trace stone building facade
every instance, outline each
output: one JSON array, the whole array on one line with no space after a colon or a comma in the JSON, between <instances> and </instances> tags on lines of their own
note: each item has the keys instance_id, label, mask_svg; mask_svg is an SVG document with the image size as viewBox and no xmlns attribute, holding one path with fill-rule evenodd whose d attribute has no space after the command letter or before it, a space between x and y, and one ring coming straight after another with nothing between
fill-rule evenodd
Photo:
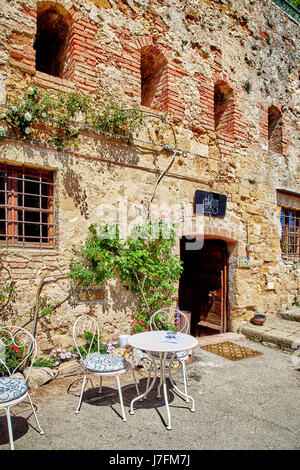
<instances>
[{"instance_id":1,"label":"stone building facade","mask_svg":"<svg viewBox=\"0 0 300 470\"><path fill-rule=\"evenodd\" d=\"M154 132L153 115L140 131L139 138L130 145L122 139L81 130L78 149L60 152L36 139L19 140L11 136L0 143L0 175L22 175L23 179L42 178L40 188L50 194L52 221L46 230L52 241L48 246L35 246L33 237L25 240L7 233L12 206L1 199L0 209L1 238L3 257L15 282L17 297L14 307L21 318L34 303L36 292L44 275L49 277L45 291L52 300L61 298L68 291L68 281L56 277L67 272L73 247L84 241L90 224L100 221L99 205L111 204L116 207L125 200L128 207L149 203L158 177L173 157L174 162L157 187L154 202L166 207L176 204L194 204L197 191L211 201L225 195L226 205L223 217L206 211L203 227L204 243L203 249L189 253L182 239L176 244L184 262L184 272L178 291L179 307L192 312L193 335L235 330L256 312L272 315L281 309L289 308L300 300L300 224L299 145L299 57L297 53L300 27L270 0L121 0L66 0L44 1L2 0L0 7L0 99L3 106L9 97L18 97L31 86L49 90L76 91L88 95L98 90L130 106L137 105L146 113L156 114L158 120L168 111L172 116L172 127L164 122ZM70 346L73 320L80 312L96 313L106 339L129 331L134 302L117 282L106 285L103 302L82 302L64 304L46 323L51 336L39 329L40 347L45 351L54 346Z\"/></svg>"}]
</instances>

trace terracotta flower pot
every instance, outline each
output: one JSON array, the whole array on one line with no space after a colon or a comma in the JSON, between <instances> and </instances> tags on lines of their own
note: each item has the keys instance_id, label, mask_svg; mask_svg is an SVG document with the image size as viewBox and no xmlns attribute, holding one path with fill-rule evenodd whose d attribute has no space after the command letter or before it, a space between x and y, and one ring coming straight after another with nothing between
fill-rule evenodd
<instances>
[{"instance_id":1,"label":"terracotta flower pot","mask_svg":"<svg viewBox=\"0 0 300 470\"><path fill-rule=\"evenodd\" d=\"M263 325L266 319L264 314L255 314L250 320L251 323L257 325L261 325L259 326Z\"/></svg>"}]
</instances>

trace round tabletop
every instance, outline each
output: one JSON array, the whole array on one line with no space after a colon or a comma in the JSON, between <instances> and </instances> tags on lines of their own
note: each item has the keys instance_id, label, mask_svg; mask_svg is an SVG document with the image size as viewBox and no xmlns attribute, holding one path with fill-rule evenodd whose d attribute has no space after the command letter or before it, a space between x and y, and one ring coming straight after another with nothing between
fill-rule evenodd
<instances>
[{"instance_id":1,"label":"round tabletop","mask_svg":"<svg viewBox=\"0 0 300 470\"><path fill-rule=\"evenodd\" d=\"M177 343L164 342L163 339L166 335L167 331L145 331L147 332L138 333L128 338L128 343L132 346L139 349L147 351L166 352L175 352L179 351L192 349L198 345L197 339L190 335L178 333L182 335L182 339Z\"/></svg>"}]
</instances>

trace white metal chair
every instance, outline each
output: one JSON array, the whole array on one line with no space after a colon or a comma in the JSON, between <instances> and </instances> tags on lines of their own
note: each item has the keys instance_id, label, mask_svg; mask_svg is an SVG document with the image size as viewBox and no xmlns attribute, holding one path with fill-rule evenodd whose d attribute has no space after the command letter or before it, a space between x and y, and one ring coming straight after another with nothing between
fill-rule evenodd
<instances>
[{"instance_id":1,"label":"white metal chair","mask_svg":"<svg viewBox=\"0 0 300 470\"><path fill-rule=\"evenodd\" d=\"M100 353L100 341L99 328L96 320L88 315L81 315L75 322L73 328L73 338L80 359L79 360L84 372L83 382L78 406L75 413L78 414L80 410L84 390L88 374L94 375L100 377L100 382L99 393L102 393L102 380L103 376L116 376L123 419L123 421L127 421L124 409L122 393L120 382L120 375L131 369L133 373L133 376L138 395L139 391L133 369L131 364L122 357L110 354L104 354ZM83 339L84 335L88 330L92 335L91 340L87 349L84 345L80 345L80 338ZM97 352L91 353L91 348L95 340L97 343Z\"/></svg>"},{"instance_id":2,"label":"white metal chair","mask_svg":"<svg viewBox=\"0 0 300 470\"><path fill-rule=\"evenodd\" d=\"M187 333L189 329L189 320L185 313L176 308L164 308L157 311L152 315L150 319L149 324L151 330L167 330L175 331L179 333ZM182 366L184 386L185 395L187 395L187 387L188 383L187 379L185 362L187 361L188 357L188 351L180 351L175 354L171 362L180 362ZM148 378L147 387L148 387L153 364L151 364ZM158 391L158 397L160 397L160 389L162 384L159 382ZM159 353L153 351L152 354L155 357L159 357ZM172 353L167 353L167 359L172 359ZM171 373L169 375L172 384L174 387L174 382ZM169 371L170 369L171 363L169 363Z\"/></svg>"},{"instance_id":3,"label":"white metal chair","mask_svg":"<svg viewBox=\"0 0 300 470\"><path fill-rule=\"evenodd\" d=\"M11 450L14 450L14 446L13 435L10 412L11 407L20 403L28 397L40 434L45 434L40 425L31 398L28 391L28 378L37 353L37 347L36 340L30 332L23 328L15 326L5 326L0 328L0 365L1 369L0 386L0 409L4 408L6 412L9 435L10 445ZM16 372L23 372L23 378L19 378ZM26 375L23 370L27 364Z\"/></svg>"}]
</instances>

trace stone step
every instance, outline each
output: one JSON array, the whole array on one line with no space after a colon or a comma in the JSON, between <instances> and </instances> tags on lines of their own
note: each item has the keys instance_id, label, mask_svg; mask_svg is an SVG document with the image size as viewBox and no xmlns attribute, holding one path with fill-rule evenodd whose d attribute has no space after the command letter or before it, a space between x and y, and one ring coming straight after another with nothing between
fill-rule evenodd
<instances>
[{"instance_id":1,"label":"stone step","mask_svg":"<svg viewBox=\"0 0 300 470\"><path fill-rule=\"evenodd\" d=\"M199 345L202 346L210 344L215 344L221 342L229 341L240 340L244 338L244 335L234 332L228 332L226 333L217 334L199 337L197 339Z\"/></svg>"},{"instance_id":2,"label":"stone step","mask_svg":"<svg viewBox=\"0 0 300 470\"><path fill-rule=\"evenodd\" d=\"M297 321L291 321L276 317L275 316L266 319L265 323L261 326L251 324L250 322L240 327L239 332L245 335L250 340L260 342L264 345L271 346L275 346L281 349L289 351L293 351L297 348L297 344L300 344L300 323Z\"/></svg>"},{"instance_id":3,"label":"stone step","mask_svg":"<svg viewBox=\"0 0 300 470\"><path fill-rule=\"evenodd\" d=\"M276 315L280 318L284 320L292 321L296 322L300 322L300 308L293 308L293 309L280 312Z\"/></svg>"}]
</instances>

